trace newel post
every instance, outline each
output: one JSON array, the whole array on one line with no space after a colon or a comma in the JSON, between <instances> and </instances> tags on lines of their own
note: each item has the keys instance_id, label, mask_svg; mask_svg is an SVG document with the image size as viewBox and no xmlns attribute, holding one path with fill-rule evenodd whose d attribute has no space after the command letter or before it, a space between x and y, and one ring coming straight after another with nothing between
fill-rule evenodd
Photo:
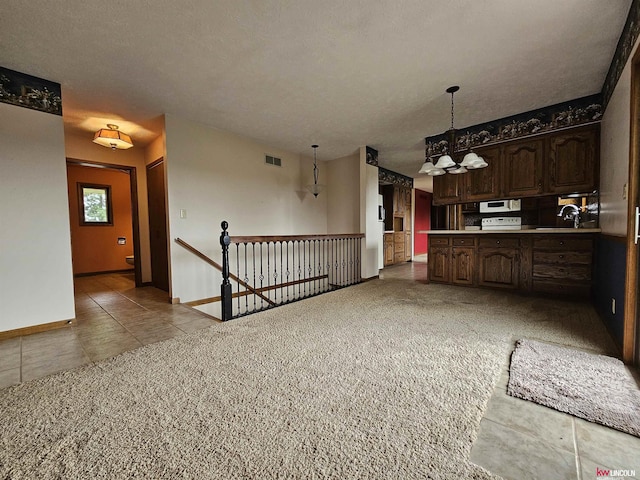
<instances>
[{"instance_id":1,"label":"newel post","mask_svg":"<svg viewBox=\"0 0 640 480\"><path fill-rule=\"evenodd\" d=\"M228 251L231 240L227 231L228 225L228 221L223 221L221 224L222 231L220 237L220 242L222 249L222 275L221 294L222 316L222 320L225 321L232 319L232 288L229 279L229 260Z\"/></svg>"}]
</instances>

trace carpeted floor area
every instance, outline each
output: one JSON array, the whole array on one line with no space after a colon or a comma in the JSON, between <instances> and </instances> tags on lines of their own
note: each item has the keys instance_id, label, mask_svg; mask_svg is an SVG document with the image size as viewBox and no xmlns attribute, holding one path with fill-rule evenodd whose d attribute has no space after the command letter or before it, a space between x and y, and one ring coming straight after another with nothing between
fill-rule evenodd
<instances>
[{"instance_id":1,"label":"carpeted floor area","mask_svg":"<svg viewBox=\"0 0 640 480\"><path fill-rule=\"evenodd\" d=\"M590 305L526 297L495 292L390 279L369 282L154 344L93 365L0 390L0 478L448 478L483 479L497 478L468 460L486 405L517 338L527 337L610 354L614 352L610 339Z\"/></svg>"}]
</instances>

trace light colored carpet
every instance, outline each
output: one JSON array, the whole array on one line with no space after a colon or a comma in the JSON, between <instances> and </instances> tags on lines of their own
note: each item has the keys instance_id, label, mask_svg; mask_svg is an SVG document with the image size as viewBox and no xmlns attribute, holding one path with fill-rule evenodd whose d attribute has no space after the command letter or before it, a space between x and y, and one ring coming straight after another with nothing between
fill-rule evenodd
<instances>
[{"instance_id":1,"label":"light colored carpet","mask_svg":"<svg viewBox=\"0 0 640 480\"><path fill-rule=\"evenodd\" d=\"M518 342L512 357L507 391L509 395L538 403L557 410L640 437L640 390L633 377L622 362L615 358L525 339Z\"/></svg>"},{"instance_id":2,"label":"light colored carpet","mask_svg":"<svg viewBox=\"0 0 640 480\"><path fill-rule=\"evenodd\" d=\"M587 305L393 279L377 280L211 327L203 331L148 346L104 362L0 390L0 478L363 478L497 479L468 460L486 405L517 338L524 336L607 352L613 348L593 309Z\"/></svg>"}]
</instances>

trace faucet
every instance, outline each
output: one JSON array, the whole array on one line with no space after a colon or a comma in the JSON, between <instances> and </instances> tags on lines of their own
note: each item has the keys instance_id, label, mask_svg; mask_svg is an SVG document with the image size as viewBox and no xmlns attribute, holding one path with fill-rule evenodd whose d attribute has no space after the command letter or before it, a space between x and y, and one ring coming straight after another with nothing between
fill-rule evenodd
<instances>
[{"instance_id":1,"label":"faucet","mask_svg":"<svg viewBox=\"0 0 640 480\"><path fill-rule=\"evenodd\" d=\"M568 204L563 206L557 216L563 218L563 220L574 220L574 228L578 228L580 223L580 217L581 209L575 205L571 204ZM569 212L565 213L568 208Z\"/></svg>"}]
</instances>

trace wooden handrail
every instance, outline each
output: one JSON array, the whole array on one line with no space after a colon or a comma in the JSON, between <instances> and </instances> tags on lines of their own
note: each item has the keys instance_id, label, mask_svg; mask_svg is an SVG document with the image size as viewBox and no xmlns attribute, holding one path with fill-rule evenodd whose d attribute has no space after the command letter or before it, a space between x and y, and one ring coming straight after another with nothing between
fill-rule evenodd
<instances>
[{"instance_id":1,"label":"wooden handrail","mask_svg":"<svg viewBox=\"0 0 640 480\"><path fill-rule=\"evenodd\" d=\"M222 267L216 262L209 257L198 250L186 242L179 238L176 238L175 241L177 243L207 263L211 265L215 268L222 272ZM230 273L229 277L244 287L249 291L253 293L267 302L274 307L277 304L265 296L248 284L240 279L236 276L234 274Z\"/></svg>"},{"instance_id":2,"label":"wooden handrail","mask_svg":"<svg viewBox=\"0 0 640 480\"><path fill-rule=\"evenodd\" d=\"M322 234L300 235L286 235L264 236L231 236L231 242L236 243L249 243L272 242L288 242L295 241L318 240L343 239L348 238L365 238L365 233L352 233L350 234Z\"/></svg>"}]
</instances>

